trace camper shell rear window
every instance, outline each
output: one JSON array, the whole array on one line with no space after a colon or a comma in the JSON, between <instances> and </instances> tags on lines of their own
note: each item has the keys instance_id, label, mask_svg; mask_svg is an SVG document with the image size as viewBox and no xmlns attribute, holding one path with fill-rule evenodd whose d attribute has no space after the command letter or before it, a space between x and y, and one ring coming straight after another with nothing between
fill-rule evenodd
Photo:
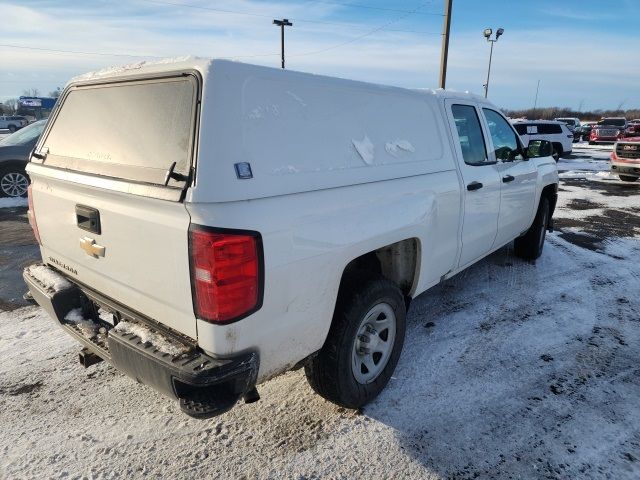
<instances>
[{"instance_id":1,"label":"camper shell rear window","mask_svg":"<svg viewBox=\"0 0 640 480\"><path fill-rule=\"evenodd\" d=\"M39 148L41 153L46 154L45 165L86 173L143 183L179 187L184 185L191 167L191 159L194 146L198 84L196 75L182 74L170 77L74 86L65 95L51 127ZM174 174L168 177L172 167Z\"/></svg>"}]
</instances>

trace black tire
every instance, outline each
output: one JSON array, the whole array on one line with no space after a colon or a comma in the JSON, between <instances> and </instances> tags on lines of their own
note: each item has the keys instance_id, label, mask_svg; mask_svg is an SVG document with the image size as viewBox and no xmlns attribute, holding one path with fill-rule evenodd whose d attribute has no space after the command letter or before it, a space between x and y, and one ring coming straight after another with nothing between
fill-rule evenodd
<instances>
[{"instance_id":1,"label":"black tire","mask_svg":"<svg viewBox=\"0 0 640 480\"><path fill-rule=\"evenodd\" d=\"M18 128L14 125L10 124L8 127L8 130L12 133L14 133L17 129Z\"/></svg>"},{"instance_id":2,"label":"black tire","mask_svg":"<svg viewBox=\"0 0 640 480\"><path fill-rule=\"evenodd\" d=\"M563 148L561 144L554 143L552 144L553 148L552 157L558 162L560 157L562 157L564 152L563 153Z\"/></svg>"},{"instance_id":3,"label":"black tire","mask_svg":"<svg viewBox=\"0 0 640 480\"><path fill-rule=\"evenodd\" d=\"M27 188L29 183L29 179L24 169L17 166L13 166L0 170L0 197L25 197L27 194Z\"/></svg>"},{"instance_id":4,"label":"black tire","mask_svg":"<svg viewBox=\"0 0 640 480\"><path fill-rule=\"evenodd\" d=\"M594 145L597 143L594 141L589 141L589 143L588 141L589 145Z\"/></svg>"},{"instance_id":5,"label":"black tire","mask_svg":"<svg viewBox=\"0 0 640 480\"><path fill-rule=\"evenodd\" d=\"M619 175L620 180L627 182L635 182L638 178L638 177L623 175Z\"/></svg>"},{"instance_id":6,"label":"black tire","mask_svg":"<svg viewBox=\"0 0 640 480\"><path fill-rule=\"evenodd\" d=\"M522 236L517 238L514 243L515 254L519 257L526 260L534 260L540 257L543 250L546 233L549 217L549 199L543 196L540 200L539 207L533 223L527 232Z\"/></svg>"},{"instance_id":7,"label":"black tire","mask_svg":"<svg viewBox=\"0 0 640 480\"><path fill-rule=\"evenodd\" d=\"M305 365L305 374L312 389L326 399L338 405L348 408L359 408L372 400L384 389L396 367L404 343L406 310L404 298L399 288L393 283L380 275L367 273L345 274L339 293L330 331L320 352ZM354 368L358 343L363 338L360 333L367 318L367 314L384 305L391 308L395 316L395 334L392 341L387 334L391 349L379 374L368 383L359 383L354 373ZM379 334L382 339L384 330Z\"/></svg>"}]
</instances>

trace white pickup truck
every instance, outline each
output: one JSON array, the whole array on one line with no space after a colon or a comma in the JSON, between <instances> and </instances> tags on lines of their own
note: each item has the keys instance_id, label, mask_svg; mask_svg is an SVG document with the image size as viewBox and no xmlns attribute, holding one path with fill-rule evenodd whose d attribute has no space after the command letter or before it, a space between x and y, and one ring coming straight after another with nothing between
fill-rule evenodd
<instances>
[{"instance_id":1,"label":"white pickup truck","mask_svg":"<svg viewBox=\"0 0 640 480\"><path fill-rule=\"evenodd\" d=\"M23 272L32 297L84 346L80 356L85 367L103 358L137 380L179 400L183 412L202 419L227 411L240 399L257 400L256 385L292 368L303 367L314 391L340 405L356 409L372 399L386 386L403 348L406 311L411 299L515 239L515 253L531 261L540 255L557 198L558 173L549 142L536 139L525 148L508 120L492 104L474 95L439 91L402 89L219 60L191 59L125 67L79 77L68 83L28 165L30 219L44 262Z\"/></svg>"}]
</instances>

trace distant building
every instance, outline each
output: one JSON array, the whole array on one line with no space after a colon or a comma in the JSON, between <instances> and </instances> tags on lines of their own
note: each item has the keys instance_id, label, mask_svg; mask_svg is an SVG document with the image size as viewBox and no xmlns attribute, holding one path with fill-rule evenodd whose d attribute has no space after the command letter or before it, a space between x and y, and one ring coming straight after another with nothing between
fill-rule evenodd
<instances>
[{"instance_id":1,"label":"distant building","mask_svg":"<svg viewBox=\"0 0 640 480\"><path fill-rule=\"evenodd\" d=\"M33 120L37 120L45 118L48 118L58 98L46 97L42 97L20 96L18 100L18 108L16 114L28 117L32 117Z\"/></svg>"}]
</instances>

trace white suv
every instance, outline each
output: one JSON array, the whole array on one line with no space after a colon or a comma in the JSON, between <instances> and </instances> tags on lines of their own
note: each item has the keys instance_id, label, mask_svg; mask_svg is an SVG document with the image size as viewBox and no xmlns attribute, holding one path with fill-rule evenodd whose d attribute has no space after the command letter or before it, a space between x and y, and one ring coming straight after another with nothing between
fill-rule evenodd
<instances>
[{"instance_id":1,"label":"white suv","mask_svg":"<svg viewBox=\"0 0 640 480\"><path fill-rule=\"evenodd\" d=\"M534 120L517 120L512 123L525 144L528 145L531 140L538 140L543 139L552 142L554 158L565 157L571 155L574 135L565 123L557 121Z\"/></svg>"}]
</instances>

